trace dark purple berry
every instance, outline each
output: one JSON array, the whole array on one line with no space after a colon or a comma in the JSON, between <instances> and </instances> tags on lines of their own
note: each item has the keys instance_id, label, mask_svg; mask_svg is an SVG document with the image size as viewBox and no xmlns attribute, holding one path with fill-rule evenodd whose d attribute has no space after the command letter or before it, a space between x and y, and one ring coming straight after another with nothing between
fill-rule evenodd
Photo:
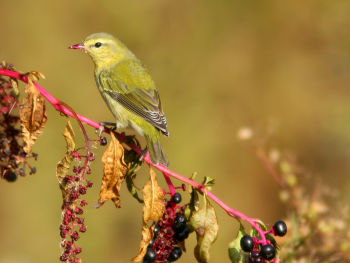
<instances>
[{"instance_id":1,"label":"dark purple berry","mask_svg":"<svg viewBox=\"0 0 350 263\"><path fill-rule=\"evenodd\" d=\"M177 213L177 215L175 219L174 218L174 222L172 227L176 232L180 232L181 231L185 228L186 224L186 218L183 214Z\"/></svg>"},{"instance_id":2,"label":"dark purple berry","mask_svg":"<svg viewBox=\"0 0 350 263\"><path fill-rule=\"evenodd\" d=\"M167 260L171 262L175 261L180 258L182 254L182 250L178 247L176 247L178 246L174 247L167 259Z\"/></svg>"},{"instance_id":3,"label":"dark purple berry","mask_svg":"<svg viewBox=\"0 0 350 263\"><path fill-rule=\"evenodd\" d=\"M185 224L185 227L180 231L175 233L174 237L176 240L181 242L182 241L186 239L187 238L188 238L190 231L190 230Z\"/></svg>"},{"instance_id":4,"label":"dark purple berry","mask_svg":"<svg viewBox=\"0 0 350 263\"><path fill-rule=\"evenodd\" d=\"M153 245L155 241L155 238L154 238L149 242L148 247L151 248L152 248Z\"/></svg>"},{"instance_id":5,"label":"dark purple berry","mask_svg":"<svg viewBox=\"0 0 350 263\"><path fill-rule=\"evenodd\" d=\"M102 136L100 138L100 145L104 146L107 145L107 141L106 137Z\"/></svg>"},{"instance_id":6,"label":"dark purple berry","mask_svg":"<svg viewBox=\"0 0 350 263\"><path fill-rule=\"evenodd\" d=\"M182 200L181 194L177 192L172 196L172 201L177 204L179 204Z\"/></svg>"},{"instance_id":7,"label":"dark purple berry","mask_svg":"<svg viewBox=\"0 0 350 263\"><path fill-rule=\"evenodd\" d=\"M153 230L154 236L154 238L156 238L161 228L160 223L159 225L159 221L155 226Z\"/></svg>"},{"instance_id":8,"label":"dark purple berry","mask_svg":"<svg viewBox=\"0 0 350 263\"><path fill-rule=\"evenodd\" d=\"M17 180L17 176L16 173L15 173L12 171L10 170L8 170L4 173L3 178L9 182L13 182Z\"/></svg>"},{"instance_id":9,"label":"dark purple berry","mask_svg":"<svg viewBox=\"0 0 350 263\"><path fill-rule=\"evenodd\" d=\"M262 245L261 251L260 253L263 258L267 260L270 260L274 258L275 256L275 249L272 245L268 244L263 246Z\"/></svg>"},{"instance_id":10,"label":"dark purple berry","mask_svg":"<svg viewBox=\"0 0 350 263\"><path fill-rule=\"evenodd\" d=\"M143 262L148 263L152 263L156 260L157 256L157 255L153 249L152 248L148 248L146 253L143 259Z\"/></svg>"},{"instance_id":11,"label":"dark purple berry","mask_svg":"<svg viewBox=\"0 0 350 263\"><path fill-rule=\"evenodd\" d=\"M260 256L260 252L258 251L252 251L250 255L249 262L250 263L261 263L263 262L263 258Z\"/></svg>"},{"instance_id":12,"label":"dark purple berry","mask_svg":"<svg viewBox=\"0 0 350 263\"><path fill-rule=\"evenodd\" d=\"M274 225L273 227L274 233L278 236L284 236L287 232L287 227L285 223L286 222L279 220L281 221L277 221Z\"/></svg>"},{"instance_id":13,"label":"dark purple berry","mask_svg":"<svg viewBox=\"0 0 350 263\"><path fill-rule=\"evenodd\" d=\"M253 250L254 246L254 242L251 236L247 235L245 235L241 238L240 243L241 247L243 251L247 252L251 252Z\"/></svg>"}]
</instances>

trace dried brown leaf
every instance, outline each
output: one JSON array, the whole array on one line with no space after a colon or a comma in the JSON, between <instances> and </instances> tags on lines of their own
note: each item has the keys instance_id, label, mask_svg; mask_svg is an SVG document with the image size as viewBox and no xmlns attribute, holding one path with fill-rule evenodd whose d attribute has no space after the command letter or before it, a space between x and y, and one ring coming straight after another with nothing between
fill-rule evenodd
<instances>
[{"instance_id":1,"label":"dried brown leaf","mask_svg":"<svg viewBox=\"0 0 350 263\"><path fill-rule=\"evenodd\" d=\"M104 162L104 175L102 179L102 183L100 191L99 206L103 205L107 201L112 199L118 209L120 206L120 191L121 185L124 180L126 174L128 170L127 166L124 161L124 149L123 147L116 138L112 132L111 137L112 139L108 147L104 153L102 159L103 164Z\"/></svg>"},{"instance_id":2,"label":"dried brown leaf","mask_svg":"<svg viewBox=\"0 0 350 263\"><path fill-rule=\"evenodd\" d=\"M143 188L142 190L144 203L143 210L143 220L142 237L138 251L138 255L131 260L138 262L142 260L147 250L147 246L152 238L152 235L154 226L149 228L149 221L157 222L162 216L165 208L164 201L164 194L162 188L158 184L156 178L156 174L150 166L150 178Z\"/></svg>"},{"instance_id":3,"label":"dried brown leaf","mask_svg":"<svg viewBox=\"0 0 350 263\"><path fill-rule=\"evenodd\" d=\"M43 73L39 71L31 71L27 73L26 74L29 80L30 79L32 81L38 82L37 81L40 79L45 79L45 77Z\"/></svg>"},{"instance_id":4,"label":"dried brown leaf","mask_svg":"<svg viewBox=\"0 0 350 263\"><path fill-rule=\"evenodd\" d=\"M132 261L138 262L142 261L147 251L147 247L152 238L152 229L145 224L143 224L142 233L142 237L138 251L138 255L133 258L132 257Z\"/></svg>"},{"instance_id":5,"label":"dried brown leaf","mask_svg":"<svg viewBox=\"0 0 350 263\"><path fill-rule=\"evenodd\" d=\"M144 203L143 210L143 219L145 224L147 224L151 220L155 222L157 222L162 216L165 208L164 201L164 195L163 190L158 184L156 178L156 174L150 166L150 178L142 190Z\"/></svg>"},{"instance_id":6,"label":"dried brown leaf","mask_svg":"<svg viewBox=\"0 0 350 263\"><path fill-rule=\"evenodd\" d=\"M64 198L65 196L66 191L65 187L64 180L63 180L67 174L70 168L71 162L73 161L72 152L75 148L75 143L74 138L75 136L73 128L71 125L70 121L68 120L65 130L63 134L64 138L65 138L67 151L63 159L57 164L56 171L56 176L59 182L61 190Z\"/></svg>"},{"instance_id":7,"label":"dried brown leaf","mask_svg":"<svg viewBox=\"0 0 350 263\"><path fill-rule=\"evenodd\" d=\"M47 114L45 104L45 100L43 96L41 96L39 92L34 85L32 81L31 75L28 75L28 84L26 85L25 92L27 94L19 108L20 117L22 132L23 139L25 143L24 152L29 153L37 138L41 134L47 120Z\"/></svg>"}]
</instances>

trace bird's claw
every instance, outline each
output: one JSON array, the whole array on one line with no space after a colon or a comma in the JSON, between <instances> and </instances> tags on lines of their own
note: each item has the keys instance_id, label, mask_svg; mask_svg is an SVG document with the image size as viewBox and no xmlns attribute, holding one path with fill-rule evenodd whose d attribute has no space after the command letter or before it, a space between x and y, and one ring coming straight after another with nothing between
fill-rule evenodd
<instances>
[{"instance_id":1,"label":"bird's claw","mask_svg":"<svg viewBox=\"0 0 350 263\"><path fill-rule=\"evenodd\" d=\"M141 163L143 161L148 151L147 147L143 150L142 150L140 155L139 160Z\"/></svg>"},{"instance_id":2,"label":"bird's claw","mask_svg":"<svg viewBox=\"0 0 350 263\"><path fill-rule=\"evenodd\" d=\"M103 122L99 122L100 126L98 130L98 136L100 137L103 132L105 128L105 126L110 126L113 128L110 130L114 130L117 129L117 123L109 122L101 121Z\"/></svg>"}]
</instances>

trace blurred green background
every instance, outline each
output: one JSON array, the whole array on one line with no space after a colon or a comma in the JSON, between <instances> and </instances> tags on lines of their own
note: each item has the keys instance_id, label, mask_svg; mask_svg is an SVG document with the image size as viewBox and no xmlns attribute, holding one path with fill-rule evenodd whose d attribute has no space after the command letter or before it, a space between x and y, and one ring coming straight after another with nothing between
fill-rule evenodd
<instances>
[{"instance_id":1,"label":"blurred green background","mask_svg":"<svg viewBox=\"0 0 350 263\"><path fill-rule=\"evenodd\" d=\"M210 0L174 1L155 0L47 1L3 1L1 3L1 33L0 58L12 63L21 71L38 70L46 74L46 80L41 80L40 85L82 114L98 121L113 120L94 83L92 62L88 56L80 52L66 49L69 45L78 43L91 33L105 31L118 36L147 66L160 92L171 136L162 140L171 164L170 168L186 176L197 170L199 177L206 175L216 178L215 193L229 205L253 217L261 218L270 225L287 213L278 198L278 189L254 155L237 141L236 132L242 126L264 127L272 121L278 125L278 133L274 136L272 146L295 153L300 163L316 177L340 191L342 201L349 203L350 141L350 2L345 0L331 1L323 0L295 1L268 0L264 1ZM59 232L61 196L55 176L55 167L66 151L62 134L66 119L48 105L48 122L34 149L39 155L37 174L20 179L15 183L0 182L0 263L27 263L58 262L60 237ZM86 221L88 229L79 242L83 249L83 262L128 262L136 254L139 243L141 224L141 207L122 189L122 209L116 210L111 201L98 210L91 207L97 202L102 172L100 161L102 151L98 148L91 177L96 186L87 195ZM220 227L219 238L211 250L212 262L228 262L227 245L236 233L237 223L217 207ZM181 262L194 262L192 253L195 237L190 237L187 251ZM140 187L148 176L141 172L137 181Z\"/></svg>"}]
</instances>

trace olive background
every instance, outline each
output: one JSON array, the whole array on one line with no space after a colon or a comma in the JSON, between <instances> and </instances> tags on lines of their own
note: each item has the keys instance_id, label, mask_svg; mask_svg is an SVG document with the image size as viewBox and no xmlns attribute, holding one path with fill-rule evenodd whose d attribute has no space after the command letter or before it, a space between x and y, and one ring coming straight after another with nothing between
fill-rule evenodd
<instances>
[{"instance_id":1,"label":"olive background","mask_svg":"<svg viewBox=\"0 0 350 263\"><path fill-rule=\"evenodd\" d=\"M224 202L252 217L259 218L269 225L286 215L287 211L279 201L277 186L254 155L236 138L237 130L243 126L258 127L263 130L271 124L277 129L270 146L295 154L301 166L309 172L313 180L320 180L340 192L339 202L349 203L350 141L350 40L349 36L350 18L350 2L345 0L332 1L270 0L260 1L216 0L169 1L157 0L45 1L8 1L0 0L0 59L12 63L21 71L40 70L47 78L38 82L57 98L68 104L79 113L97 121L113 121L112 117L100 96L94 82L92 60L85 54L66 47L80 42L92 32L108 32L120 38L141 60L149 70L159 90L169 126L170 137L162 140L173 170L187 177L197 170L199 181L205 175L217 179L213 190ZM0 180L0 263L30 263L57 262L60 254L59 235L61 195L55 175L55 166L65 153L65 144L62 135L66 120L48 104L48 123L33 150L40 155L36 163L37 173L10 183ZM85 215L88 230L78 242L83 247L82 262L128 262L137 253L140 237L142 209L123 187L122 194L122 209L116 209L111 201L98 209L92 208L97 202L102 173L101 156L103 148L97 147L90 177L95 186L85 197L89 203ZM216 206L220 227L218 240L211 249L211 262L228 262L227 245L236 236L237 222ZM179 262L194 262L193 251L195 240L194 234L187 242L187 252ZM147 168L143 168L136 181L140 188L147 179ZM97 138L93 129L87 127L92 138ZM81 135L76 125L79 141L82 146ZM164 186L164 180L159 175L159 180ZM184 193L185 202L189 196Z\"/></svg>"}]
</instances>

